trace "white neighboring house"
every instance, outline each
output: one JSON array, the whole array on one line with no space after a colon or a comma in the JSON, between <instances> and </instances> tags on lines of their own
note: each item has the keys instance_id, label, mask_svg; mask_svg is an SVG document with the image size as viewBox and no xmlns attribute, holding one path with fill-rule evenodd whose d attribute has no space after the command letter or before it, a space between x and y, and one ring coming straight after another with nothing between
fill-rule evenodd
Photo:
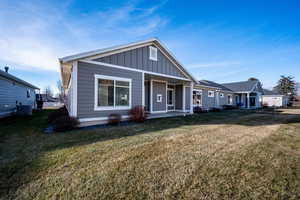
<instances>
[{"instance_id":1,"label":"white neighboring house","mask_svg":"<svg viewBox=\"0 0 300 200\"><path fill-rule=\"evenodd\" d=\"M266 105L270 107L287 107L288 103L289 100L287 96L279 94L275 92L268 90L264 89L264 95L262 97L263 105Z\"/></svg>"},{"instance_id":2,"label":"white neighboring house","mask_svg":"<svg viewBox=\"0 0 300 200\"><path fill-rule=\"evenodd\" d=\"M36 90L39 90L39 88L31 84L12 75L8 73L8 67L6 67L5 70L6 71L0 70L0 118L6 116L8 116L16 111L16 105L31 105L33 109L36 105Z\"/></svg>"}]
</instances>

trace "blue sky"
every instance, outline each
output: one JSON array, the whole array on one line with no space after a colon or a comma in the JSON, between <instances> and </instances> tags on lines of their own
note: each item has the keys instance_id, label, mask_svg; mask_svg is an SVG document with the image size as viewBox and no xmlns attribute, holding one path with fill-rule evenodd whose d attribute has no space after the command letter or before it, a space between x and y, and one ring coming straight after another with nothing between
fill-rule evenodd
<instances>
[{"instance_id":1,"label":"blue sky","mask_svg":"<svg viewBox=\"0 0 300 200\"><path fill-rule=\"evenodd\" d=\"M60 77L58 65L58 58L75 53L111 46L154 37L158 37L196 78L221 82L226 82L246 80L250 77L258 77L266 88L272 88L281 75L293 75L299 83L300 81L300 1L282 1L228 1L224 0L206 1L166 1L143 1L139 0L125 1L102 0L98 1L55 1L26 1L2 0L0 4L0 68L9 65L11 73L42 88L51 85L54 89Z\"/></svg>"}]
</instances>

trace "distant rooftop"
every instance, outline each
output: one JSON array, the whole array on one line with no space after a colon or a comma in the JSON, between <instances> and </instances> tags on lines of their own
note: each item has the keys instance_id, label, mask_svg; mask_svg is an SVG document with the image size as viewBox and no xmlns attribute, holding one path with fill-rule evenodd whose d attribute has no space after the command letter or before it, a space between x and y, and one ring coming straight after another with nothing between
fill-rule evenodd
<instances>
[{"instance_id":1,"label":"distant rooftop","mask_svg":"<svg viewBox=\"0 0 300 200\"><path fill-rule=\"evenodd\" d=\"M227 83L223 83L222 85L227 88L235 92L246 91L250 91L254 88L258 81L256 80L250 80L246 81L237 82Z\"/></svg>"},{"instance_id":2,"label":"distant rooftop","mask_svg":"<svg viewBox=\"0 0 300 200\"><path fill-rule=\"evenodd\" d=\"M39 88L21 79L20 79L13 75L9 74L9 73L4 71L0 69L0 76L1 76L14 81L19 83L20 84L25 85L31 88L35 89L39 89Z\"/></svg>"}]
</instances>

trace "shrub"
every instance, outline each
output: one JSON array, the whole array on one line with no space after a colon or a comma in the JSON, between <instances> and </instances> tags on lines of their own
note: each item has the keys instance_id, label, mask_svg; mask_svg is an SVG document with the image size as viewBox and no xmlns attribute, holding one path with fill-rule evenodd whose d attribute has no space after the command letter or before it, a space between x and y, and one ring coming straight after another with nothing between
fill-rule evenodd
<instances>
[{"instance_id":1,"label":"shrub","mask_svg":"<svg viewBox=\"0 0 300 200\"><path fill-rule=\"evenodd\" d=\"M112 125L118 125L120 122L122 118L120 114L114 113L109 115L108 123Z\"/></svg>"},{"instance_id":2,"label":"shrub","mask_svg":"<svg viewBox=\"0 0 300 200\"><path fill-rule=\"evenodd\" d=\"M52 124L54 128L54 130L58 132L62 132L72 130L76 128L79 123L79 122L76 118L68 116L69 115L63 115L65 116L61 116L55 119Z\"/></svg>"},{"instance_id":3,"label":"shrub","mask_svg":"<svg viewBox=\"0 0 300 200\"><path fill-rule=\"evenodd\" d=\"M232 105L224 105L222 106L224 110L231 110L236 109L236 107Z\"/></svg>"},{"instance_id":4,"label":"shrub","mask_svg":"<svg viewBox=\"0 0 300 200\"><path fill-rule=\"evenodd\" d=\"M69 116L68 112L65 106L62 107L52 112L48 115L48 123L51 124L58 118L64 116Z\"/></svg>"},{"instance_id":5,"label":"shrub","mask_svg":"<svg viewBox=\"0 0 300 200\"><path fill-rule=\"evenodd\" d=\"M194 106L193 112L196 113L202 113L203 111L201 107L200 106L196 106L195 108Z\"/></svg>"},{"instance_id":6,"label":"shrub","mask_svg":"<svg viewBox=\"0 0 300 200\"><path fill-rule=\"evenodd\" d=\"M131 117L131 120L135 122L144 122L147 118L147 116L145 110L143 106L137 106L133 108L132 108L129 113Z\"/></svg>"},{"instance_id":7,"label":"shrub","mask_svg":"<svg viewBox=\"0 0 300 200\"><path fill-rule=\"evenodd\" d=\"M220 112L222 110L219 108L214 107L209 109L211 112Z\"/></svg>"}]
</instances>

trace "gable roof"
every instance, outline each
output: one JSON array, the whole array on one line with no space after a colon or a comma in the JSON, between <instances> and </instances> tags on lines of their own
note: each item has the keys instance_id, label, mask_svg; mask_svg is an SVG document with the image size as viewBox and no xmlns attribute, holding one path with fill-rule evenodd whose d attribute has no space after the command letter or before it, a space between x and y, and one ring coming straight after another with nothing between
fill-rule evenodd
<instances>
[{"instance_id":1,"label":"gable roof","mask_svg":"<svg viewBox=\"0 0 300 200\"><path fill-rule=\"evenodd\" d=\"M205 80L201 80L199 81L198 82L199 85L208 87L217 88L225 91L229 91L231 92L233 91L223 85L217 83L212 81Z\"/></svg>"},{"instance_id":2,"label":"gable roof","mask_svg":"<svg viewBox=\"0 0 300 200\"><path fill-rule=\"evenodd\" d=\"M62 67L64 63L65 64L74 61L83 59L87 59L93 57L100 56L103 54L111 53L112 54L118 53L123 50L125 51L129 48L138 48L142 45L150 45L152 44L159 48L173 64L182 71L184 75L188 77L196 83L197 81L183 66L176 58L162 43L159 39L155 38L145 40L136 42L129 43L124 45L119 45L107 48L98 49L91 51L81 53L68 56L61 58L59 58L59 63L60 61ZM61 70L63 70L62 68L61 66Z\"/></svg>"},{"instance_id":3,"label":"gable roof","mask_svg":"<svg viewBox=\"0 0 300 200\"><path fill-rule=\"evenodd\" d=\"M2 70L0 70L0 76L1 76L13 81L18 82L18 83L34 89L39 89L39 88L21 79L20 79L13 75L9 74L9 73Z\"/></svg>"},{"instance_id":4,"label":"gable roof","mask_svg":"<svg viewBox=\"0 0 300 200\"><path fill-rule=\"evenodd\" d=\"M253 80L249 80L247 81L236 82L230 83L223 83L222 85L227 88L235 92L251 92L258 83L260 81Z\"/></svg>"},{"instance_id":5,"label":"gable roof","mask_svg":"<svg viewBox=\"0 0 300 200\"><path fill-rule=\"evenodd\" d=\"M263 89L264 96L265 95L272 95L277 96L275 95L280 96L285 96L283 95L282 95L279 93L275 91L272 91L267 89Z\"/></svg>"}]
</instances>

